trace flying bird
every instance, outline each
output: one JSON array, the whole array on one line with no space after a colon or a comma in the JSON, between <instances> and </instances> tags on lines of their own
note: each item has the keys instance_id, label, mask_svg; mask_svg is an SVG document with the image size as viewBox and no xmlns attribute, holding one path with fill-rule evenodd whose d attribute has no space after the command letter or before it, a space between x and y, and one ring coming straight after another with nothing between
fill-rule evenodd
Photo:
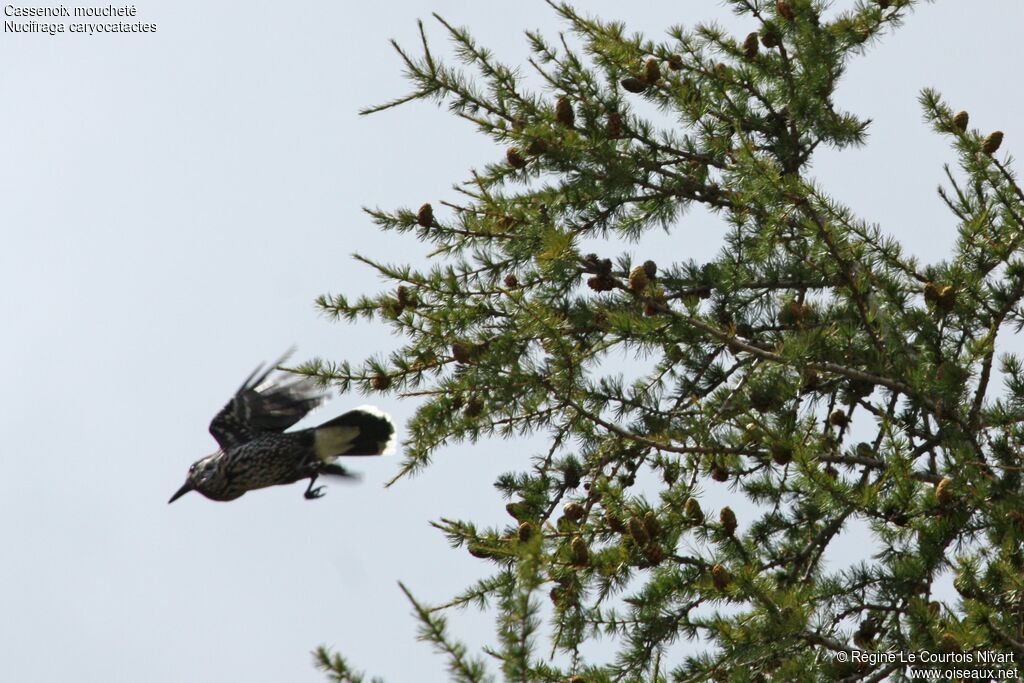
<instances>
[{"instance_id":1,"label":"flying bird","mask_svg":"<svg viewBox=\"0 0 1024 683\"><path fill-rule=\"evenodd\" d=\"M283 373L271 378L274 369L288 358L287 354L264 371L262 364L250 375L230 400L211 421L209 430L220 447L218 451L193 463L189 469L185 482L170 499L169 504L190 491L197 491L211 500L231 501L251 490L310 479L304 497L312 500L322 496L324 487L313 487L319 475L356 477L335 461L339 456L368 456L386 454L392 447L395 430L390 417L371 406L362 406L313 428L285 432L324 400L324 395L311 378L282 379Z\"/></svg>"}]
</instances>

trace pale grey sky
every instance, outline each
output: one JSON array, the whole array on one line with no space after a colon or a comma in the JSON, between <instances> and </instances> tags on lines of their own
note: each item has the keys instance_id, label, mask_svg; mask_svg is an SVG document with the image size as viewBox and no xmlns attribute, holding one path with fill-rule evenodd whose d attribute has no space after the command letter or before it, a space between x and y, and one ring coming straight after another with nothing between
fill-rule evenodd
<instances>
[{"instance_id":1,"label":"pale grey sky","mask_svg":"<svg viewBox=\"0 0 1024 683\"><path fill-rule=\"evenodd\" d=\"M385 491L381 485L397 468L397 458L358 462L362 484L331 483L324 500L305 502L300 485L257 492L225 505L193 495L166 506L191 461L215 449L205 426L251 368L297 343L300 359L315 355L356 360L391 344L381 329L332 324L316 315L312 301L321 292L372 292L379 281L348 256L355 249L395 262L422 253L415 243L375 233L359 206L411 206L452 196L449 185L503 152L433 105L418 104L364 119L355 110L407 91L387 38L415 45L416 19L437 11L465 26L507 62L522 63L527 52L521 29L559 30L554 13L542 2L204 2L137 3L140 19L158 23L157 34L132 36L0 35L0 321L0 355L7 366L0 396L0 540L0 681L313 683L324 678L312 669L309 651L320 642L336 646L360 668L396 681L445 681L444 662L414 640L415 624L395 582L402 580L428 603L444 600L478 575L479 563L446 543L427 523L442 516L503 520L502 503L490 485L498 472L525 466L532 450L511 442L448 448L426 474ZM934 193L943 162L954 160L944 140L923 125L916 99L921 87L936 86L982 130L1004 129L1011 153L1023 139L1020 36L1024 7L1018 0L939 1L916 11L903 29L851 64L839 102L874 119L866 149L820 154L814 171L826 187L930 261L945 256L954 236L953 223ZM668 25L716 18L740 34L753 28L710 0L635 5L603 0L577 6L658 37ZM683 219L672 240L691 254L709 232L697 213ZM487 621L453 618L453 631L478 644ZM365 399L348 395L327 405L309 422L317 422ZM400 422L410 415L409 406L390 400L377 402ZM428 25L442 53L442 33Z\"/></svg>"}]
</instances>

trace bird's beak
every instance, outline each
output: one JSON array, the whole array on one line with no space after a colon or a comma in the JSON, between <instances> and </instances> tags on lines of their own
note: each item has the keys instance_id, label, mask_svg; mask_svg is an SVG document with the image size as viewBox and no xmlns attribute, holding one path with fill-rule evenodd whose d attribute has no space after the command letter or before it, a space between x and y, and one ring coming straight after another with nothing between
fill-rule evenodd
<instances>
[{"instance_id":1,"label":"bird's beak","mask_svg":"<svg viewBox=\"0 0 1024 683\"><path fill-rule=\"evenodd\" d=\"M190 491L194 490L194 486L191 482L187 482L169 499L168 504L172 503L179 498Z\"/></svg>"}]
</instances>

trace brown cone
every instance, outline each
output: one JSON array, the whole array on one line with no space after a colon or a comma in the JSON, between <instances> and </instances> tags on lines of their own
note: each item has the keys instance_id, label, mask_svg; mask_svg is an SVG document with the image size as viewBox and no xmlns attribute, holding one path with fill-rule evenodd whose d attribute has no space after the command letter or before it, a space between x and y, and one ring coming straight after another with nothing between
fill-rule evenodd
<instances>
[{"instance_id":1,"label":"brown cone","mask_svg":"<svg viewBox=\"0 0 1024 683\"><path fill-rule=\"evenodd\" d=\"M510 166L517 169L520 169L526 166L527 162L520 152L518 148L512 147L507 150L506 155L506 159Z\"/></svg>"},{"instance_id":2,"label":"brown cone","mask_svg":"<svg viewBox=\"0 0 1024 683\"><path fill-rule=\"evenodd\" d=\"M606 130L610 138L617 138L621 137L623 131L621 114L615 111L608 113L607 120L607 125Z\"/></svg>"},{"instance_id":3,"label":"brown cone","mask_svg":"<svg viewBox=\"0 0 1024 683\"><path fill-rule=\"evenodd\" d=\"M688 498L684 506L684 512L690 520L696 523L703 523L705 518L698 501L693 498Z\"/></svg>"},{"instance_id":4,"label":"brown cone","mask_svg":"<svg viewBox=\"0 0 1024 683\"><path fill-rule=\"evenodd\" d=\"M644 527L651 539L657 539L660 534L661 530L660 524L655 514L651 511L647 511L644 516L643 521Z\"/></svg>"},{"instance_id":5,"label":"brown cone","mask_svg":"<svg viewBox=\"0 0 1024 683\"><path fill-rule=\"evenodd\" d=\"M759 49L758 32L753 32L748 34L743 43L743 47L744 55L747 60L752 60L758 53Z\"/></svg>"},{"instance_id":6,"label":"brown cone","mask_svg":"<svg viewBox=\"0 0 1024 683\"><path fill-rule=\"evenodd\" d=\"M832 426L841 427L845 427L848 423L848 419L845 413L841 410L837 409L830 414L829 418L829 422Z\"/></svg>"},{"instance_id":7,"label":"brown cone","mask_svg":"<svg viewBox=\"0 0 1024 683\"><path fill-rule=\"evenodd\" d=\"M564 507L564 512L565 516L575 523L579 523L586 515L586 511L584 507L578 503L574 502L571 502Z\"/></svg>"},{"instance_id":8,"label":"brown cone","mask_svg":"<svg viewBox=\"0 0 1024 683\"><path fill-rule=\"evenodd\" d=\"M661 79L661 73L659 61L657 59L651 58L645 63L644 74L644 78L647 84L654 85Z\"/></svg>"},{"instance_id":9,"label":"brown cone","mask_svg":"<svg viewBox=\"0 0 1024 683\"><path fill-rule=\"evenodd\" d=\"M647 81L634 77L628 77L620 80L620 85L626 90L632 93L637 93L635 94L643 93L647 87Z\"/></svg>"},{"instance_id":10,"label":"brown cone","mask_svg":"<svg viewBox=\"0 0 1024 683\"><path fill-rule=\"evenodd\" d=\"M568 98L563 96L558 99L556 105L556 121L561 124L567 127L573 127L575 119L575 114L571 103Z\"/></svg>"},{"instance_id":11,"label":"brown cone","mask_svg":"<svg viewBox=\"0 0 1024 683\"><path fill-rule=\"evenodd\" d=\"M715 564L712 568L712 578L715 588L719 591L724 591L732 583L732 578L727 569L720 564Z\"/></svg>"},{"instance_id":12,"label":"brown cone","mask_svg":"<svg viewBox=\"0 0 1024 683\"><path fill-rule=\"evenodd\" d=\"M985 154L992 155L999 149L1003 139L1003 132L998 130L989 134L984 140L982 144L982 150Z\"/></svg>"},{"instance_id":13,"label":"brown cone","mask_svg":"<svg viewBox=\"0 0 1024 683\"><path fill-rule=\"evenodd\" d=\"M721 509L720 514L720 522L727 535L732 536L736 531L738 524L735 513L728 506Z\"/></svg>"},{"instance_id":14,"label":"brown cone","mask_svg":"<svg viewBox=\"0 0 1024 683\"><path fill-rule=\"evenodd\" d=\"M636 266L631 271L629 277L629 285L631 290L635 293L639 294L646 288L649 283L649 279L643 266Z\"/></svg>"},{"instance_id":15,"label":"brown cone","mask_svg":"<svg viewBox=\"0 0 1024 683\"><path fill-rule=\"evenodd\" d=\"M425 203L419 208L417 215L417 223L422 227L431 227L433 223L433 216L432 207L429 203Z\"/></svg>"},{"instance_id":16,"label":"brown cone","mask_svg":"<svg viewBox=\"0 0 1024 683\"><path fill-rule=\"evenodd\" d=\"M644 546L648 543L650 539L642 520L638 517L634 516L629 519L628 525L629 531L631 536L638 546Z\"/></svg>"},{"instance_id":17,"label":"brown cone","mask_svg":"<svg viewBox=\"0 0 1024 683\"><path fill-rule=\"evenodd\" d=\"M469 362L471 358L471 349L469 345L462 342L454 342L451 348L453 358L459 363L464 364Z\"/></svg>"},{"instance_id":18,"label":"brown cone","mask_svg":"<svg viewBox=\"0 0 1024 683\"><path fill-rule=\"evenodd\" d=\"M585 567L589 562L589 551L586 543L582 537L576 535L571 542L572 560L573 565L577 567Z\"/></svg>"}]
</instances>

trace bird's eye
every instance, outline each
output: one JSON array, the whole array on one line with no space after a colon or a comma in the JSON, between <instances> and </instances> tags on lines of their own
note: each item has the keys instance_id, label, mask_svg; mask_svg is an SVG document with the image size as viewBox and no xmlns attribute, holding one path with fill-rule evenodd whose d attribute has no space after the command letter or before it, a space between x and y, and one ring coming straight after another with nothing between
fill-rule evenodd
<instances>
[{"instance_id":1,"label":"bird's eye","mask_svg":"<svg viewBox=\"0 0 1024 683\"><path fill-rule=\"evenodd\" d=\"M197 467L197 465L198 464L194 463L190 466L189 471L189 473L194 473Z\"/></svg>"}]
</instances>

